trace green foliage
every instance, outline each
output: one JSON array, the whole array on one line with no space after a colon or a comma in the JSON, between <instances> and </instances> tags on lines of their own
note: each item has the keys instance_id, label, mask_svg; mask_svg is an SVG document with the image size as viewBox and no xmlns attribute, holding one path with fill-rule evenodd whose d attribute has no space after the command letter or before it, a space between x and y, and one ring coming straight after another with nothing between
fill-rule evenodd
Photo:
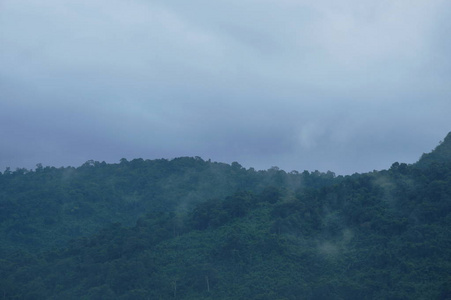
<instances>
[{"instance_id":1,"label":"green foliage","mask_svg":"<svg viewBox=\"0 0 451 300\"><path fill-rule=\"evenodd\" d=\"M205 161L197 157L193 158L184 157L171 160L149 160L137 159L129 161L123 158L119 164L107 164L103 162L89 161L79 167L55 168L38 165L35 171L20 169L14 172L6 171L0 177L0 254L6 254L19 249L30 251L40 251L65 245L70 239L90 235L112 223L119 222L126 226L132 226L145 212L188 212L198 204L210 199L227 197L239 190L246 190L258 192L277 182L280 187L300 187L306 177L320 185L327 184L327 179L321 177L321 173L314 175L288 174L281 170L257 171L252 169L246 170L237 163L230 165ZM233 214L244 215L250 203L243 205L238 201L228 204L227 210ZM217 222L223 222L224 215Z\"/></svg>"},{"instance_id":2,"label":"green foliage","mask_svg":"<svg viewBox=\"0 0 451 300\"><path fill-rule=\"evenodd\" d=\"M451 233L451 163L448 159L411 165L395 163L389 170L336 178L333 173L285 172L275 168L265 171L246 170L237 163L230 165L207 162L197 158L180 158L169 161L122 160L116 166L91 161L78 168L45 168L41 166L34 171L5 172L0 177L0 210L2 234L2 258L0 262L0 295L5 299L425 299L451 299Z\"/></svg>"},{"instance_id":3,"label":"green foliage","mask_svg":"<svg viewBox=\"0 0 451 300\"><path fill-rule=\"evenodd\" d=\"M440 143L431 153L423 154L417 164L417 166L422 167L424 167L435 163L440 164L444 162L450 162L451 160L451 131L445 138L443 142L440 142Z\"/></svg>"}]
</instances>

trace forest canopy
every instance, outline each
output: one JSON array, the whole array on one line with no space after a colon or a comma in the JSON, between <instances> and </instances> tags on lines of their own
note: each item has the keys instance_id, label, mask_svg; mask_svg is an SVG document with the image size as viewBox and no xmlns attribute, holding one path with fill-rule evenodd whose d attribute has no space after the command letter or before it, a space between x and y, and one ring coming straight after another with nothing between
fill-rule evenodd
<instances>
[{"instance_id":1,"label":"forest canopy","mask_svg":"<svg viewBox=\"0 0 451 300\"><path fill-rule=\"evenodd\" d=\"M451 299L451 139L450 133L444 141L414 164L393 163L391 169L347 176L337 176L332 172L286 172L275 167L265 171L244 168L238 163L228 164L206 161L198 157L183 157L170 160L123 159L117 164L89 161L79 167L57 168L39 165L33 170L5 170L0 176L0 294L5 299Z\"/></svg>"}]
</instances>

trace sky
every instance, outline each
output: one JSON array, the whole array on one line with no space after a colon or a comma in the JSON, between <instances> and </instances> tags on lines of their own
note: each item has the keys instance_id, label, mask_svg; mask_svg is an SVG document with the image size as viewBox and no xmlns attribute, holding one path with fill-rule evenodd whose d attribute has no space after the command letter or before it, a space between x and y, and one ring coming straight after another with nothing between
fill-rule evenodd
<instances>
[{"instance_id":1,"label":"sky","mask_svg":"<svg viewBox=\"0 0 451 300\"><path fill-rule=\"evenodd\" d=\"M236 161L244 167L263 170L276 166L286 171L332 171L341 175L387 169L395 162L415 163L421 155L434 149L451 129L451 1L447 0L230 0L226 1L182 0L0 0L0 173L8 167L33 169L39 163L45 166L78 166L89 160L117 163L121 158L168 159L184 156L199 156L206 160L230 163Z\"/></svg>"}]
</instances>

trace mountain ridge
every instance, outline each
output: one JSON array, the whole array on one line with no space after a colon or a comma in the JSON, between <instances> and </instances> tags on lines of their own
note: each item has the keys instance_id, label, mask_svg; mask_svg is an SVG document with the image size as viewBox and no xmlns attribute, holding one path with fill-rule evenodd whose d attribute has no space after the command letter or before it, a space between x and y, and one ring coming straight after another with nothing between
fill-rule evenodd
<instances>
[{"instance_id":1,"label":"mountain ridge","mask_svg":"<svg viewBox=\"0 0 451 300\"><path fill-rule=\"evenodd\" d=\"M431 152L423 154L417 163L417 165L422 167L435 163L446 163L451 162L451 132L449 132L442 142L439 143Z\"/></svg>"},{"instance_id":2,"label":"mountain ridge","mask_svg":"<svg viewBox=\"0 0 451 300\"><path fill-rule=\"evenodd\" d=\"M388 170L337 177L331 172L286 172L275 168L265 171L246 170L237 163L231 165L210 163L197 158L150 161L138 159L114 165L90 162L78 168L63 169L43 168L30 173L16 172L0 175L0 203L1 247L18 245L13 252L3 251L0 261L0 291L5 299L194 299L254 299L258 300L335 299L451 299L451 235L451 164L446 163L449 136L432 152L424 164L395 164ZM77 229L86 231L82 235L72 234L72 240L37 252L33 240L39 245ZM142 214L124 224L114 223L126 214Z\"/></svg>"}]
</instances>

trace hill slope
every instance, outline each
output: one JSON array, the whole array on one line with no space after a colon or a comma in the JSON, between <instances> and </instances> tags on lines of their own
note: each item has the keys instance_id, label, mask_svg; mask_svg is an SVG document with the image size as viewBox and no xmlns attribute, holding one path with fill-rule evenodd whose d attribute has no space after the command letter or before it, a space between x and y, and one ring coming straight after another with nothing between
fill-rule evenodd
<instances>
[{"instance_id":1,"label":"hill slope","mask_svg":"<svg viewBox=\"0 0 451 300\"><path fill-rule=\"evenodd\" d=\"M130 228L115 223L91 236L73 240L68 246L36 255L21 251L0 261L0 287L5 299L451 299L451 161L441 149L440 156L434 157L434 163L408 165L395 163L390 170L335 178L330 174L288 173L275 169L261 172L251 191L239 188L227 195L203 199L182 210L173 205L164 210L150 210ZM240 183L256 171L241 169Z\"/></svg>"},{"instance_id":2,"label":"hill slope","mask_svg":"<svg viewBox=\"0 0 451 300\"><path fill-rule=\"evenodd\" d=\"M425 154L424 153L417 164L417 165L422 166L429 165L433 163L439 163L450 162L451 160L451 131L445 138L432 152Z\"/></svg>"},{"instance_id":3,"label":"hill slope","mask_svg":"<svg viewBox=\"0 0 451 300\"><path fill-rule=\"evenodd\" d=\"M0 255L20 249L31 251L41 251L64 245L72 238L90 235L110 224L119 222L127 226L135 224L137 219L146 212L187 212L197 204L212 198L220 198L230 195L239 190L261 191L264 187L274 185L292 190L305 186L318 187L330 184L334 179L333 173L287 173L276 168L264 171L247 170L237 163L228 164L205 161L199 158L184 157L171 160L149 160L137 159L130 161L124 159L118 164L111 164L89 161L79 167L56 168L39 166L35 171L19 169L14 172L6 171L0 175Z\"/></svg>"}]
</instances>

